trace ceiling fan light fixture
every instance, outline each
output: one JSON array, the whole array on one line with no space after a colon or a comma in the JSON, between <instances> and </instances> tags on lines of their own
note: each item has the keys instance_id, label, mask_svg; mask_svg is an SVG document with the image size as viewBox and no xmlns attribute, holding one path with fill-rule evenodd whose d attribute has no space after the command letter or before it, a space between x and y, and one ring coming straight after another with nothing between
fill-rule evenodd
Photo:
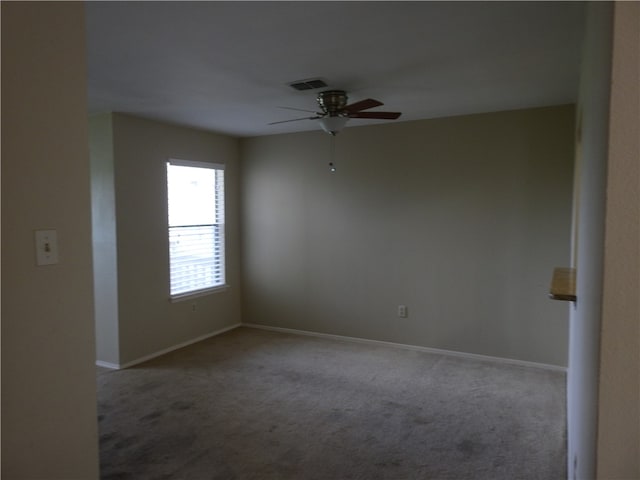
<instances>
[{"instance_id":1,"label":"ceiling fan light fixture","mask_svg":"<svg viewBox=\"0 0 640 480\"><path fill-rule=\"evenodd\" d=\"M397 119L401 114L400 112L372 111L367 111L373 108L384 104L376 99L367 98L348 105L348 97L345 91L341 90L328 90L318 93L316 100L321 111L304 110L296 108L289 108L293 110L300 110L315 114L315 116L279 121L270 123L270 125L303 120L318 120L321 127L324 131L334 136L344 127L349 118L368 119L393 120Z\"/></svg>"},{"instance_id":2,"label":"ceiling fan light fixture","mask_svg":"<svg viewBox=\"0 0 640 480\"><path fill-rule=\"evenodd\" d=\"M343 116L327 116L318 120L323 130L331 135L336 135L345 125L349 119L349 117Z\"/></svg>"}]
</instances>

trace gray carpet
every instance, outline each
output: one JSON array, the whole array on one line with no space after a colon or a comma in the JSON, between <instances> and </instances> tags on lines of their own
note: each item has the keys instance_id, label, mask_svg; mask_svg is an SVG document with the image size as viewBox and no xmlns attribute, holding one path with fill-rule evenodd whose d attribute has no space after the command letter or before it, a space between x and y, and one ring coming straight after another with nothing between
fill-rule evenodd
<instances>
[{"instance_id":1,"label":"gray carpet","mask_svg":"<svg viewBox=\"0 0 640 480\"><path fill-rule=\"evenodd\" d=\"M120 372L99 369L98 384L101 467L101 479L191 479L196 480L293 479L344 480L407 479L533 479L566 479L565 398L565 377L563 373L386 347L240 328Z\"/></svg>"}]
</instances>

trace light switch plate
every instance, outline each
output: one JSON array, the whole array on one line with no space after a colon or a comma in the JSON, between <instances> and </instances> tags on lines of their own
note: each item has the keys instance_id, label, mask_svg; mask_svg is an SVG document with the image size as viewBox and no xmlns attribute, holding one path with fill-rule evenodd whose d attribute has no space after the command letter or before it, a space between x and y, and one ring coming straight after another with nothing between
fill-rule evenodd
<instances>
[{"instance_id":1,"label":"light switch plate","mask_svg":"<svg viewBox=\"0 0 640 480\"><path fill-rule=\"evenodd\" d=\"M57 232L56 230L37 230L35 233L36 262L37 266L46 265L58 264L58 255Z\"/></svg>"}]
</instances>

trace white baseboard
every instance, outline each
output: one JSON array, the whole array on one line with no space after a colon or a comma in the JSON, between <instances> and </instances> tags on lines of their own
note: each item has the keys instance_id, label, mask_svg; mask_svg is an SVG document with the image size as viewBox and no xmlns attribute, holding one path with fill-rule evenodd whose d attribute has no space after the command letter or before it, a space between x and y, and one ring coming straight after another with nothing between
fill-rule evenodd
<instances>
[{"instance_id":1,"label":"white baseboard","mask_svg":"<svg viewBox=\"0 0 640 480\"><path fill-rule=\"evenodd\" d=\"M542 369L566 373L568 368L560 366L520 360L469 353L405 344L360 338L314 332L301 330L247 323L242 323L241 326L245 327L293 334L310 336L350 342L378 345L398 348L442 355L451 356L476 360L494 362Z\"/></svg>"},{"instance_id":2,"label":"white baseboard","mask_svg":"<svg viewBox=\"0 0 640 480\"><path fill-rule=\"evenodd\" d=\"M210 333L200 336L153 353L123 364L116 364L108 362L104 362L99 360L95 361L97 366L114 369L125 369L171 352L187 346L224 333L242 326L242 325L238 323Z\"/></svg>"},{"instance_id":3,"label":"white baseboard","mask_svg":"<svg viewBox=\"0 0 640 480\"><path fill-rule=\"evenodd\" d=\"M119 369L120 367L119 365L114 363L97 360L96 362L96 366L112 369Z\"/></svg>"}]
</instances>

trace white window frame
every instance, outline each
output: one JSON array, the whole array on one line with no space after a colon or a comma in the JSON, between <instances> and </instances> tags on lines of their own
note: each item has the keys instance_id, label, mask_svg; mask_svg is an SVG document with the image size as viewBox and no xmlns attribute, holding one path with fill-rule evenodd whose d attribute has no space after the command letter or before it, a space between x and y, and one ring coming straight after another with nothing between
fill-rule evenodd
<instances>
[{"instance_id":1,"label":"white window frame","mask_svg":"<svg viewBox=\"0 0 640 480\"><path fill-rule=\"evenodd\" d=\"M207 295L227 289L226 276L226 256L225 199L226 191L224 179L225 165L221 164L175 159L169 159L166 164L167 186L167 223L169 282L169 297L172 302L200 296ZM169 171L171 166L193 167L214 170L221 173L221 179L216 175L216 182L222 182L221 191L215 192L215 223L206 222L198 224L170 225L170 212ZM204 277L217 280L200 280L207 285L198 288L180 289L173 285L176 264L173 253L175 249L172 243L172 232L175 237L176 229L205 228L213 227L211 250L218 253L211 254L216 258L213 269L214 273L207 271ZM192 263L185 262L183 266L194 266L202 268L202 264L206 264L207 260L200 262L196 261ZM213 188L220 188L219 184Z\"/></svg>"}]
</instances>

